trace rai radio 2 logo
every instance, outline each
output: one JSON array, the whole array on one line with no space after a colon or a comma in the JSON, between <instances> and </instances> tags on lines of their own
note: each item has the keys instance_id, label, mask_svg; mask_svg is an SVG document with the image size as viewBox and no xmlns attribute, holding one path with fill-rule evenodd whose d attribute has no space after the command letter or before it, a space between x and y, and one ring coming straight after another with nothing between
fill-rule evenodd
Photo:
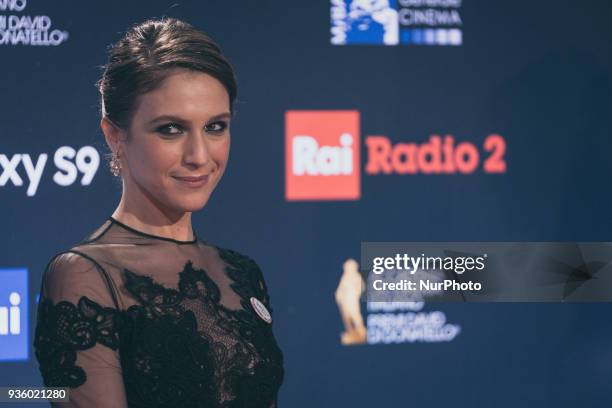
<instances>
[{"instance_id":1,"label":"rai radio 2 logo","mask_svg":"<svg viewBox=\"0 0 612 408\"><path fill-rule=\"evenodd\" d=\"M360 112L356 110L293 110L285 112L285 199L291 201L358 200L361 196L360 141ZM393 143L387 136L373 135L365 137L366 156L365 173L369 175L462 174L473 174L481 166L484 173L504 173L508 170L505 158L506 144L504 137L498 134L490 134L484 139L481 150L470 141L457 142L453 136L448 134L443 137L434 133L423 143L407 142Z\"/></svg>"}]
</instances>

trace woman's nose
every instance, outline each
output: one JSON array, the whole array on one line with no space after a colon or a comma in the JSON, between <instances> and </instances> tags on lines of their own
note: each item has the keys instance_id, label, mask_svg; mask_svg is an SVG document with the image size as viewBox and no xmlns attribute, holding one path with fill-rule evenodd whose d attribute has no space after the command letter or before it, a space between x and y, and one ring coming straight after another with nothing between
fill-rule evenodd
<instances>
[{"instance_id":1,"label":"woman's nose","mask_svg":"<svg viewBox=\"0 0 612 408\"><path fill-rule=\"evenodd\" d=\"M209 149L207 143L206 138L202 135L197 132L192 133L188 136L188 140L185 147L184 158L185 163L196 167L200 167L206 165L210 159Z\"/></svg>"}]
</instances>

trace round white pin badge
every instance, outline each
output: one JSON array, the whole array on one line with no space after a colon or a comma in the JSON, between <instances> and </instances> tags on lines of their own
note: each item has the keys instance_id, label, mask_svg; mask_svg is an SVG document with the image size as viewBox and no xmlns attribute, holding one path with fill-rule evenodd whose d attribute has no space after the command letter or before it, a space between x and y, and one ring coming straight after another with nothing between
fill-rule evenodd
<instances>
[{"instance_id":1,"label":"round white pin badge","mask_svg":"<svg viewBox=\"0 0 612 408\"><path fill-rule=\"evenodd\" d=\"M271 324L272 320L271 316L269 312L265 306L261 301L254 297L251 297L250 300L252 306L255 311L260 318L266 322L270 324Z\"/></svg>"}]
</instances>

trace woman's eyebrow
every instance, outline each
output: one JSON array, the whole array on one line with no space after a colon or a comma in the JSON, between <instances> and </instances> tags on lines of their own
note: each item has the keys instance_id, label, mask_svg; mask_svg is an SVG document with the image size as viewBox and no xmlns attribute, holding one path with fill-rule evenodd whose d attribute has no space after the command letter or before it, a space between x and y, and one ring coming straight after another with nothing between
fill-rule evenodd
<instances>
[{"instance_id":1,"label":"woman's eyebrow","mask_svg":"<svg viewBox=\"0 0 612 408\"><path fill-rule=\"evenodd\" d=\"M174 115L161 115L149 121L149 124L153 124L157 122L166 121L170 121L179 123L183 124L189 122L184 119ZM223 112L225 113L218 114L211 117L208 121L209 122L218 120L231 118L231 114L228 112Z\"/></svg>"},{"instance_id":2,"label":"woman's eyebrow","mask_svg":"<svg viewBox=\"0 0 612 408\"><path fill-rule=\"evenodd\" d=\"M171 115L161 115L149 121L149 124L153 124L157 122L166 121L177 122L182 124L187 122L185 120L177 116Z\"/></svg>"},{"instance_id":3,"label":"woman's eyebrow","mask_svg":"<svg viewBox=\"0 0 612 408\"><path fill-rule=\"evenodd\" d=\"M209 122L223 119L230 119L231 117L231 113L227 112L225 112L214 116L209 119Z\"/></svg>"}]
</instances>

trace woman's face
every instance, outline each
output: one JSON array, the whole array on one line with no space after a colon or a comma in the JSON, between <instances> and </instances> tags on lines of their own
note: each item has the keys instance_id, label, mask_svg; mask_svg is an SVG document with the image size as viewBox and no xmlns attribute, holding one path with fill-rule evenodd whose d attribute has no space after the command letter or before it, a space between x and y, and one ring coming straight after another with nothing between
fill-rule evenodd
<instances>
[{"instance_id":1,"label":"woman's face","mask_svg":"<svg viewBox=\"0 0 612 408\"><path fill-rule=\"evenodd\" d=\"M230 116L228 92L218 80L207 74L183 69L174 69L158 88L141 96L129 127L127 142L122 145L122 173L126 190L124 194L132 195L132 199L148 200L163 211L178 214L200 210L205 205L223 174L228 160L230 145ZM204 178L200 181L190 182L183 178Z\"/></svg>"}]
</instances>

